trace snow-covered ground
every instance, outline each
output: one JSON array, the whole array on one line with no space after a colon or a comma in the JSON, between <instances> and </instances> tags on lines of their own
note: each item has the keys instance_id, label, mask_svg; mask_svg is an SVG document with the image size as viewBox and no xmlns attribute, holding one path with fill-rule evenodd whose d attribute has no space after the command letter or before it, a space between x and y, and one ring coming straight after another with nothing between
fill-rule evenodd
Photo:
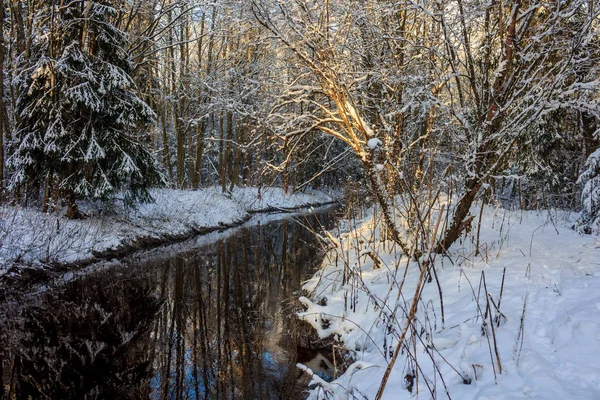
<instances>
[{"instance_id":1,"label":"snow-covered ground","mask_svg":"<svg viewBox=\"0 0 600 400\"><path fill-rule=\"evenodd\" d=\"M581 235L568 228L568 215L546 212L512 212L489 207L484 210L478 255L471 236L453 246L447 258L437 257L435 262L443 300L443 321L438 287L434 281L425 285L416 318L415 331L408 331L406 342L394 365L382 399L433 398L449 398L461 400L478 399L600 399L600 241L598 237ZM356 228L331 241L339 246L329 251L322 268L304 287L311 292L310 298L300 298L307 310L300 316L314 326L323 338L335 334L354 355L356 361L334 382L325 382L314 375L311 399L374 399L403 329L419 275L418 266L397 254L381 237L380 226L375 227L372 215L359 223ZM373 259L380 261L378 269ZM342 283L345 270L346 282Z\"/></svg>"},{"instance_id":2,"label":"snow-covered ground","mask_svg":"<svg viewBox=\"0 0 600 400\"><path fill-rule=\"evenodd\" d=\"M81 204L80 209L89 216L81 220L69 220L55 214L45 214L36 209L2 206L0 210L0 277L8 272L14 263L31 264L53 262L66 263L91 259L95 253L108 251L137 242L141 239L154 239L158 241L179 236L183 237L214 228L235 225L250 218L250 213L265 210L290 209L333 202L332 196L322 191L310 191L288 195L278 188L263 189L259 199L257 188L237 188L230 194L224 195L217 187L195 191L159 189L150 192L156 202L138 205L137 209L125 209L116 205L112 210L90 204Z\"/></svg>"}]
</instances>

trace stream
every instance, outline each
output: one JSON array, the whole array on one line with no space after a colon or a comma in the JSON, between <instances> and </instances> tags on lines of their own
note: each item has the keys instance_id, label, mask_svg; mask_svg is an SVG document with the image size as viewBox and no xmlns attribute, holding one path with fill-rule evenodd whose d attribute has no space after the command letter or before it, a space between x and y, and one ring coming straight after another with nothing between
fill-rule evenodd
<instances>
[{"instance_id":1,"label":"stream","mask_svg":"<svg viewBox=\"0 0 600 400\"><path fill-rule=\"evenodd\" d=\"M311 276L320 264L323 255L316 238L306 227L331 229L335 219L335 208L328 208L305 214L254 217L253 223L224 233L195 239L183 244L155 249L78 276L71 275L66 281L33 295L17 297L0 306L0 399L298 399L306 397L306 378L295 366L298 361L323 367L319 374L326 379L331 379L330 360L325 353L300 346L304 329L292 315L298 308L297 296L303 281Z\"/></svg>"}]
</instances>

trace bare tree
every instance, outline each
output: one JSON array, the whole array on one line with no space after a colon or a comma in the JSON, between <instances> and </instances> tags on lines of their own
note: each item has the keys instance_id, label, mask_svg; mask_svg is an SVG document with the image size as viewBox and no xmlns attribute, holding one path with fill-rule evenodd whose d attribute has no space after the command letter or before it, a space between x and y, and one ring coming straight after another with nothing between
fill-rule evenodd
<instances>
[{"instance_id":1,"label":"bare tree","mask_svg":"<svg viewBox=\"0 0 600 400\"><path fill-rule=\"evenodd\" d=\"M482 187L501 170L515 146L540 118L556 109L570 107L598 116L600 108L585 95L599 87L598 74L577 74L584 64L590 69L590 54L583 52L595 38L598 10L594 3L583 0L557 3L522 1L505 4L501 2L435 1L425 3L373 1L357 3L302 1L256 0L252 4L255 17L283 44L281 52L301 64L287 86L287 94L273 109L272 118L282 123L281 137L286 139L319 130L346 143L358 157L385 218L392 237L408 255L417 247L417 237L425 232L430 208L439 199L438 194L449 189L443 170L450 166L463 182L454 182L450 222L442 230L434 251L445 252L471 224L470 209ZM406 209L399 213L391 199L398 192ZM289 104L303 104L309 113L290 113ZM400 184L389 185L392 175Z\"/></svg>"}]
</instances>

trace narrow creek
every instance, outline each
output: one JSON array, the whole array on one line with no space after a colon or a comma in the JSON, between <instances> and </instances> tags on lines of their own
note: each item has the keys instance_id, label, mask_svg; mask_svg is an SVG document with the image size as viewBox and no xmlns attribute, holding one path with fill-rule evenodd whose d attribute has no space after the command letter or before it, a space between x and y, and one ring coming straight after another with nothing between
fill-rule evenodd
<instances>
[{"instance_id":1,"label":"narrow creek","mask_svg":"<svg viewBox=\"0 0 600 400\"><path fill-rule=\"evenodd\" d=\"M326 367L327 357L317 351L301 347L303 330L292 316L297 306L297 294L302 282L313 274L323 256L315 236L305 226L332 228L335 218L335 208L331 208L238 229L224 238L202 245L184 245L154 251L114 266L86 274L40 294L0 305L0 399L305 399L306 381L295 365L298 361L307 362L313 357Z\"/></svg>"}]
</instances>

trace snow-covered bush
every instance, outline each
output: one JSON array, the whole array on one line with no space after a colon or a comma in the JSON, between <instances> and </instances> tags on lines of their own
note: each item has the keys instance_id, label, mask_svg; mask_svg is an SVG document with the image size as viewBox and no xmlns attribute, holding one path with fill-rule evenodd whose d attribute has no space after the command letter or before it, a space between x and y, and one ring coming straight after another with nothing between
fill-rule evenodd
<instances>
[{"instance_id":1,"label":"snow-covered bush","mask_svg":"<svg viewBox=\"0 0 600 400\"><path fill-rule=\"evenodd\" d=\"M585 165L585 169L578 179L578 183L584 184L581 199L583 208L581 216L577 223L578 230L589 234L591 233L600 234L600 147L590 155L587 160Z\"/></svg>"}]
</instances>

